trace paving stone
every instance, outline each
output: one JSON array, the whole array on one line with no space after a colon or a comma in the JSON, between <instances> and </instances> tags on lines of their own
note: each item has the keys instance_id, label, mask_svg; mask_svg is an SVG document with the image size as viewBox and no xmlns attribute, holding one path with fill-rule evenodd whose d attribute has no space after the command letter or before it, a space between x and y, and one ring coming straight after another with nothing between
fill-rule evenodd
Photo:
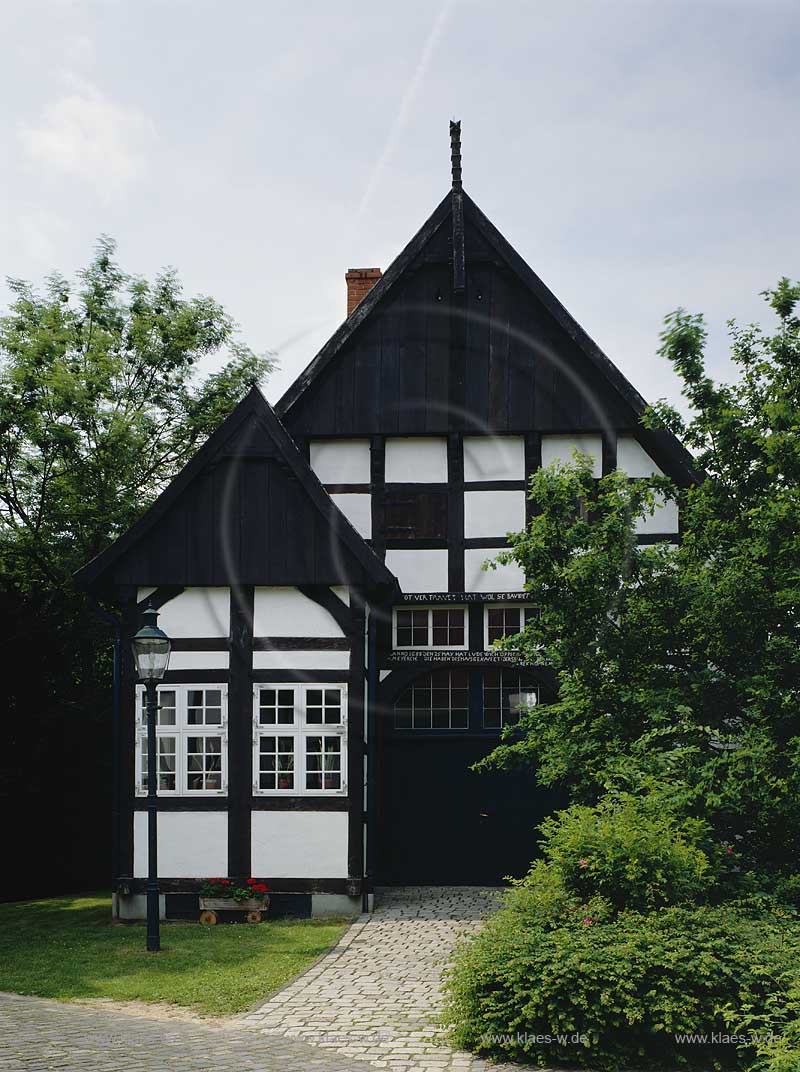
<instances>
[{"instance_id":1,"label":"paving stone","mask_svg":"<svg viewBox=\"0 0 800 1072\"><path fill-rule=\"evenodd\" d=\"M372 1072L372 1066L354 1057L347 1057L309 1045L305 1042L275 1035L269 1036L246 1029L233 1020L221 1026L174 1023L114 1011L9 994L0 994L0 1068L5 1072L165 1072L325 1072Z\"/></svg>"},{"instance_id":2,"label":"paving stone","mask_svg":"<svg viewBox=\"0 0 800 1072\"><path fill-rule=\"evenodd\" d=\"M239 1021L269 1036L286 1036L305 1024L304 1040L345 1055L357 1053L373 1067L398 1072L502 1072L519 1066L492 1064L445 1046L436 1019L441 1007L440 979L459 935L477 932L485 918L499 906L499 890L473 887L406 887L381 889L377 893L374 914L361 916L321 962L257 1009L242 1016Z\"/></svg>"}]
</instances>

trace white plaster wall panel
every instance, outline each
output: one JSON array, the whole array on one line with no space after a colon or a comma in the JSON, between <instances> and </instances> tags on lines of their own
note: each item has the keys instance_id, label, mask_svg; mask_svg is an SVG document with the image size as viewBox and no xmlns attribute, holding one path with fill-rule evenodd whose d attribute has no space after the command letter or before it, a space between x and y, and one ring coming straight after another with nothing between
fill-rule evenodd
<instances>
[{"instance_id":1,"label":"white plaster wall panel","mask_svg":"<svg viewBox=\"0 0 800 1072\"><path fill-rule=\"evenodd\" d=\"M525 526L525 491L476 491L464 493L464 524L465 538L470 539L484 537L501 537L508 533L522 530Z\"/></svg>"},{"instance_id":2,"label":"white plaster wall panel","mask_svg":"<svg viewBox=\"0 0 800 1072\"><path fill-rule=\"evenodd\" d=\"M370 448L368 439L343 439L341 440L312 440L310 444L310 466L322 484L362 483L370 484Z\"/></svg>"},{"instance_id":3,"label":"white plaster wall panel","mask_svg":"<svg viewBox=\"0 0 800 1072\"><path fill-rule=\"evenodd\" d=\"M385 565L397 578L403 592L448 592L448 552L444 549L390 549L386 551Z\"/></svg>"},{"instance_id":4,"label":"white plaster wall panel","mask_svg":"<svg viewBox=\"0 0 800 1072\"><path fill-rule=\"evenodd\" d=\"M349 667L349 655L348 651L321 652L317 651L253 651L253 669L258 670L290 669L317 670L338 670L347 671Z\"/></svg>"},{"instance_id":5,"label":"white plaster wall panel","mask_svg":"<svg viewBox=\"0 0 800 1072\"><path fill-rule=\"evenodd\" d=\"M367 539L371 538L372 532L371 524L372 520L371 501L371 495L367 493L342 493L331 495L332 500L361 536Z\"/></svg>"},{"instance_id":6,"label":"white plaster wall panel","mask_svg":"<svg viewBox=\"0 0 800 1072\"><path fill-rule=\"evenodd\" d=\"M169 671L186 670L227 670L229 666L229 653L216 651L194 651L190 652L172 651L170 656Z\"/></svg>"},{"instance_id":7,"label":"white plaster wall panel","mask_svg":"<svg viewBox=\"0 0 800 1072\"><path fill-rule=\"evenodd\" d=\"M619 436L617 444L617 468L630 477L646 477L663 475L663 471L658 467L634 436Z\"/></svg>"},{"instance_id":8,"label":"white plaster wall panel","mask_svg":"<svg viewBox=\"0 0 800 1072\"><path fill-rule=\"evenodd\" d=\"M324 608L294 587L260 587L255 589L254 602L254 636L343 637L343 633L333 616Z\"/></svg>"},{"instance_id":9,"label":"white plaster wall panel","mask_svg":"<svg viewBox=\"0 0 800 1072\"><path fill-rule=\"evenodd\" d=\"M333 586L330 590L346 605L350 605L350 597L349 588L346 586Z\"/></svg>"},{"instance_id":10,"label":"white plaster wall panel","mask_svg":"<svg viewBox=\"0 0 800 1072\"><path fill-rule=\"evenodd\" d=\"M494 569L482 570L482 565L488 560L494 560L499 552L497 548L468 548L464 550L465 570L465 590L479 592L515 592L524 590L524 573L520 567L514 563L507 565L499 565Z\"/></svg>"},{"instance_id":11,"label":"white plaster wall panel","mask_svg":"<svg viewBox=\"0 0 800 1072\"><path fill-rule=\"evenodd\" d=\"M158 860L159 874L165 877L181 877L194 878L218 875L226 876L228 868L228 812L162 812L158 815ZM134 877L147 877L147 813L137 810L134 814Z\"/></svg>"},{"instance_id":12,"label":"white plaster wall panel","mask_svg":"<svg viewBox=\"0 0 800 1072\"><path fill-rule=\"evenodd\" d=\"M154 592L156 591L156 587L149 586L147 587L142 587L137 590L137 602L141 603L145 599Z\"/></svg>"},{"instance_id":13,"label":"white plaster wall panel","mask_svg":"<svg viewBox=\"0 0 800 1072\"><path fill-rule=\"evenodd\" d=\"M599 478L602 474L602 442L600 435L542 435L542 466L545 467L557 461L563 464L574 464L573 452L577 450L591 457L593 464L592 476Z\"/></svg>"},{"instance_id":14,"label":"white plaster wall panel","mask_svg":"<svg viewBox=\"0 0 800 1072\"><path fill-rule=\"evenodd\" d=\"M659 494L656 498L655 510L652 516L647 513L636 520L635 529L638 534L646 535L670 533L677 533L679 529L679 515L678 506L676 502Z\"/></svg>"},{"instance_id":15,"label":"white plaster wall panel","mask_svg":"<svg viewBox=\"0 0 800 1072\"><path fill-rule=\"evenodd\" d=\"M422 437L390 438L385 440L385 479L387 483L423 482L428 483L446 482L448 478L447 467L447 441L443 438Z\"/></svg>"},{"instance_id":16,"label":"white plaster wall panel","mask_svg":"<svg viewBox=\"0 0 800 1072\"><path fill-rule=\"evenodd\" d=\"M230 626L230 597L228 588L187 588L177 596L167 602L160 608L158 626L171 637L179 638L200 637L224 638L229 636Z\"/></svg>"},{"instance_id":17,"label":"white plaster wall panel","mask_svg":"<svg viewBox=\"0 0 800 1072\"><path fill-rule=\"evenodd\" d=\"M464 481L525 480L525 468L524 439L518 436L484 436L476 437L466 436L464 440Z\"/></svg>"},{"instance_id":18,"label":"white plaster wall panel","mask_svg":"<svg viewBox=\"0 0 800 1072\"><path fill-rule=\"evenodd\" d=\"M254 811L252 815L252 855L251 870L254 875L272 878L347 878L348 819L347 812L279 811Z\"/></svg>"}]
</instances>

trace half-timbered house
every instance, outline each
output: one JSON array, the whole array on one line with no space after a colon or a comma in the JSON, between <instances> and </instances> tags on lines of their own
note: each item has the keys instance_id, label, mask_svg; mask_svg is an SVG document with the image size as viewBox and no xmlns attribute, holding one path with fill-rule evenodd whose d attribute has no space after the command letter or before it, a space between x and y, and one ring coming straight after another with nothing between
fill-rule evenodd
<instances>
[{"instance_id":1,"label":"half-timbered house","mask_svg":"<svg viewBox=\"0 0 800 1072\"><path fill-rule=\"evenodd\" d=\"M478 884L523 872L535 850L535 824L559 803L525 774L478 774L469 768L497 743L515 692L549 690L547 674L492 648L497 639L519 631L531 609L523 574L513 565L483 568L529 516L525 485L534 469L581 450L592 458L596 477L618 467L633 478L664 472L682 484L693 479L690 457L671 435L641 425L644 401L462 189L457 125L453 133L452 188L385 273L370 269L347 272L349 315L273 410L255 387L138 522L80 573L83 584L120 607L124 633L115 813L117 910L121 916L142 915L146 844L143 700L127 650L143 604L153 601L174 650L161 690L158 732L159 864L166 916L195 912L198 886L205 875L256 876L269 884L275 910L320 913L358 907L376 884ZM668 501L638 522L642 542L678 539L677 507Z\"/></svg>"}]
</instances>

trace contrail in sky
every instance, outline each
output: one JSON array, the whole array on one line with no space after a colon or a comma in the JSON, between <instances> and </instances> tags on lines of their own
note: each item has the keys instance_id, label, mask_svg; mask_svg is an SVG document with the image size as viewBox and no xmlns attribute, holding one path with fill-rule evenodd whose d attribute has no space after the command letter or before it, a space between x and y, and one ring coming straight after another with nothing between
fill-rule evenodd
<instances>
[{"instance_id":1,"label":"contrail in sky","mask_svg":"<svg viewBox=\"0 0 800 1072\"><path fill-rule=\"evenodd\" d=\"M408 116L416 96L428 70L433 54L453 8L457 0L445 0L437 16L422 50L418 64L408 83L401 100L395 120L391 128L384 148L370 176L355 215L356 221L360 218L369 202L389 159L394 152L400 134L407 121Z\"/></svg>"}]
</instances>

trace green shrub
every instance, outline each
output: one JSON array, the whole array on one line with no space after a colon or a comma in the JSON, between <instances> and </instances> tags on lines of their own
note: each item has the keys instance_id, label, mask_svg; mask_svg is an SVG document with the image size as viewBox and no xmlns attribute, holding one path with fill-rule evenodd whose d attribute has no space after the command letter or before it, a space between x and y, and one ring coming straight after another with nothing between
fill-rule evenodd
<instances>
[{"instance_id":1,"label":"green shrub","mask_svg":"<svg viewBox=\"0 0 800 1072\"><path fill-rule=\"evenodd\" d=\"M461 946L448 979L445 1018L457 1045L481 1053L546 1065L559 1062L602 1070L625 1068L745 1068L767 1072L799 1072L800 1048L797 1043L797 1004L792 994L800 983L800 924L795 917L768 911L762 902L739 902L714 906L669 906L647 913L623 911L603 921L584 914L583 906L568 902L559 916L551 914L560 895L551 885L552 900L545 912L531 887L522 887L510 895L508 907L495 915L480 934ZM740 1035L773 1031L780 1039L758 1046L711 1040L711 1032ZM709 1035L707 1042L680 1042L676 1035Z\"/></svg>"},{"instance_id":2,"label":"green shrub","mask_svg":"<svg viewBox=\"0 0 800 1072\"><path fill-rule=\"evenodd\" d=\"M541 825L543 857L549 867L558 873L566 891L583 900L598 897L608 900L615 909L647 909L703 898L715 884L715 871L710 858L709 831L707 825L696 819L678 819L662 806L660 797L651 798L622 794L603 798L596 806L573 805L548 819ZM541 869L535 869L526 881L541 882Z\"/></svg>"}]
</instances>

